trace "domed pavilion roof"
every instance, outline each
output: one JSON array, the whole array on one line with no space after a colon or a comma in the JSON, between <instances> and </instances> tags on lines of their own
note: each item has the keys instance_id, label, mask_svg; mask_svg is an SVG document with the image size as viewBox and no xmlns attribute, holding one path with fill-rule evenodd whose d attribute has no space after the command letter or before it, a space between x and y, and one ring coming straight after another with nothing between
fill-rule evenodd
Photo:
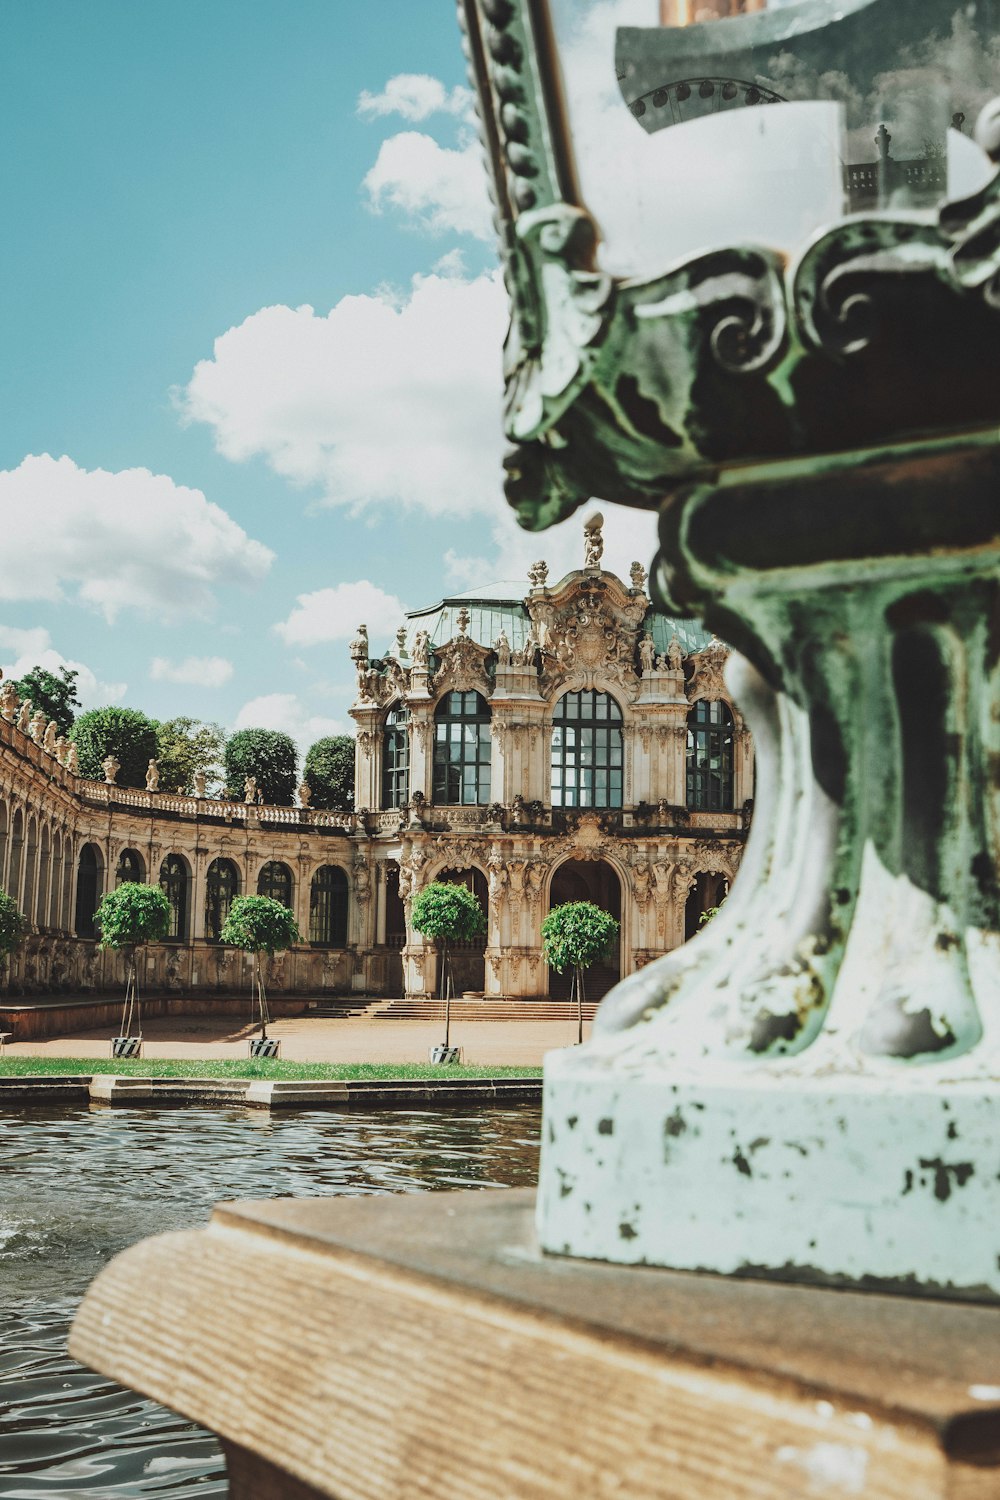
<instances>
[{"instance_id":1,"label":"domed pavilion roof","mask_svg":"<svg viewBox=\"0 0 1000 1500\"><path fill-rule=\"evenodd\" d=\"M435 604L406 613L406 650L409 655L417 630L428 631L430 649L444 644L459 634L458 614L464 608L469 614L468 637L482 645L492 646L503 628L513 650L519 650L524 644L530 624L530 618L524 602L527 590L523 581L505 580L491 583L447 596ZM664 652L675 632L686 654L702 650L712 637L697 621L667 615L650 608L645 619L645 630L652 634L657 651Z\"/></svg>"}]
</instances>

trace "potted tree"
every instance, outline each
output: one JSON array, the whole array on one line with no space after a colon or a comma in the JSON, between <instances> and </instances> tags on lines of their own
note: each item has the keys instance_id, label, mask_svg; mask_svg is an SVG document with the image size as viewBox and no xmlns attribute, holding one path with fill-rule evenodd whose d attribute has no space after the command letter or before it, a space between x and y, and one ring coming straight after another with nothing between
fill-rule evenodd
<instances>
[{"instance_id":1,"label":"potted tree","mask_svg":"<svg viewBox=\"0 0 1000 1500\"><path fill-rule=\"evenodd\" d=\"M430 1062L437 1064L452 1064L460 1061L460 1049L450 1046L450 1004L454 989L450 945L457 941L469 941L484 931L485 919L481 904L472 891L463 885L441 882L431 882L414 898L411 910L411 925L417 932L438 942L441 954L439 993L445 1004L445 1035L443 1044L430 1049Z\"/></svg>"},{"instance_id":2,"label":"potted tree","mask_svg":"<svg viewBox=\"0 0 1000 1500\"><path fill-rule=\"evenodd\" d=\"M274 956L276 952L283 951L301 939L293 913L280 902L268 897L249 895L237 897L233 902L220 935L222 942L238 947L253 955L253 990L257 1000L261 1029L260 1038L250 1038L250 1057L278 1057L281 1041L267 1036L268 1012L262 955Z\"/></svg>"},{"instance_id":3,"label":"potted tree","mask_svg":"<svg viewBox=\"0 0 1000 1500\"><path fill-rule=\"evenodd\" d=\"M618 936L620 923L603 909L590 902L565 903L552 909L542 923L543 951L548 966L563 974L569 967L573 971L571 997L577 999L578 1045L583 1039L584 970L606 955Z\"/></svg>"},{"instance_id":4,"label":"potted tree","mask_svg":"<svg viewBox=\"0 0 1000 1500\"><path fill-rule=\"evenodd\" d=\"M127 882L103 896L95 914L95 923L100 931L100 948L123 952L126 957L126 990L120 1034L112 1039L111 1057L139 1057L142 1049L142 1022L137 970L137 952L146 942L162 940L169 930L171 911L169 900L160 887Z\"/></svg>"},{"instance_id":5,"label":"potted tree","mask_svg":"<svg viewBox=\"0 0 1000 1500\"><path fill-rule=\"evenodd\" d=\"M5 967L10 956L16 949L23 937L27 927L26 920L14 900L0 887L0 966ZM0 1032L0 1050L11 1034Z\"/></svg>"}]
</instances>

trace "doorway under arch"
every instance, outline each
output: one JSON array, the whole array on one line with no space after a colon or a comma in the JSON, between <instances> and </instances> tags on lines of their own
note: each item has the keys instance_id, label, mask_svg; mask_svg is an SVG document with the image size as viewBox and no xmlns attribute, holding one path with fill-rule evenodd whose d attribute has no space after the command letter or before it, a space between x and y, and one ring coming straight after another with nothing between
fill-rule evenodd
<instances>
[{"instance_id":1,"label":"doorway under arch","mask_svg":"<svg viewBox=\"0 0 1000 1500\"><path fill-rule=\"evenodd\" d=\"M481 994L485 988L485 953L487 938L485 922L481 936L467 942L451 944L452 969L456 996L464 993ZM488 887L485 875L479 869L473 867L462 870L450 869L442 871L436 878L440 882L466 886L479 901L485 919L488 912Z\"/></svg>"},{"instance_id":2,"label":"doorway under arch","mask_svg":"<svg viewBox=\"0 0 1000 1500\"><path fill-rule=\"evenodd\" d=\"M571 902L590 901L620 922L622 905L620 879L613 866L605 861L570 860L559 866L553 876L550 890L549 909ZM588 1002L600 999L619 982L621 975L621 938L620 933L617 948L609 961L591 966L584 975L585 995ZM569 999L572 976L570 970L561 975L550 969L549 980L549 994L552 999Z\"/></svg>"},{"instance_id":3,"label":"doorway under arch","mask_svg":"<svg viewBox=\"0 0 1000 1500\"><path fill-rule=\"evenodd\" d=\"M729 885L727 877L722 872L703 872L698 874L696 883L689 893L685 905L685 942L698 934L704 924L701 920L703 914L719 907L728 895Z\"/></svg>"}]
</instances>

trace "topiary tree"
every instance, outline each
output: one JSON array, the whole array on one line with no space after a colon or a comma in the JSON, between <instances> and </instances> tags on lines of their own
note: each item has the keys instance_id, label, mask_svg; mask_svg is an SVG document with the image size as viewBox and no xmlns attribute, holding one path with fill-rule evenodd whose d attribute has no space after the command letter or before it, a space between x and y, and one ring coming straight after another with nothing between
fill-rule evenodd
<instances>
[{"instance_id":1,"label":"topiary tree","mask_svg":"<svg viewBox=\"0 0 1000 1500\"><path fill-rule=\"evenodd\" d=\"M224 757L227 795L235 799L244 799L246 778L254 778L261 799L270 805L292 806L296 780L297 750L291 738L282 732L260 728L249 728L235 732L226 743Z\"/></svg>"},{"instance_id":2,"label":"topiary tree","mask_svg":"<svg viewBox=\"0 0 1000 1500\"><path fill-rule=\"evenodd\" d=\"M68 736L75 719L75 712L81 707L76 688L79 672L62 666L58 676L44 668L37 665L13 684L21 700L29 700L35 710L42 710L49 720L54 720L61 735Z\"/></svg>"},{"instance_id":3,"label":"topiary tree","mask_svg":"<svg viewBox=\"0 0 1000 1500\"><path fill-rule=\"evenodd\" d=\"M543 951L547 963L560 974L570 967L573 971L572 993L576 995L578 1018L578 1044L583 1040L583 971L608 954L619 933L619 922L603 909L590 902L569 902L553 908L542 922Z\"/></svg>"},{"instance_id":4,"label":"topiary tree","mask_svg":"<svg viewBox=\"0 0 1000 1500\"><path fill-rule=\"evenodd\" d=\"M21 941L27 929L26 919L13 899L0 887L0 962L5 963L16 949Z\"/></svg>"},{"instance_id":5,"label":"topiary tree","mask_svg":"<svg viewBox=\"0 0 1000 1500\"><path fill-rule=\"evenodd\" d=\"M454 941L470 941L485 930L485 915L478 899L466 886L444 882L432 882L422 889L414 899L411 908L411 925L415 930L439 943L441 951L440 993L445 1002L445 1049L450 1046L450 1005L453 989L453 982L449 946Z\"/></svg>"},{"instance_id":6,"label":"topiary tree","mask_svg":"<svg viewBox=\"0 0 1000 1500\"><path fill-rule=\"evenodd\" d=\"M196 772L205 772L208 792L214 796L221 789L223 781L222 764L226 741L225 732L219 724L203 722L182 715L173 719L156 723L157 745L156 757L158 764L160 790L172 793L192 794L195 790L194 777Z\"/></svg>"},{"instance_id":7,"label":"topiary tree","mask_svg":"<svg viewBox=\"0 0 1000 1500\"><path fill-rule=\"evenodd\" d=\"M304 768L304 778L312 793L311 802L314 807L325 810L352 811L354 804L355 772L355 742L352 736L341 735L322 738L313 744L307 752Z\"/></svg>"},{"instance_id":8,"label":"topiary tree","mask_svg":"<svg viewBox=\"0 0 1000 1500\"><path fill-rule=\"evenodd\" d=\"M137 973L137 950L149 941L159 941L166 937L170 927L171 913L170 902L160 886L127 882L104 894L93 919L100 933L99 947L126 954L126 990L120 1036L131 1037L133 1021L138 1039L142 1036L141 1010Z\"/></svg>"},{"instance_id":9,"label":"topiary tree","mask_svg":"<svg viewBox=\"0 0 1000 1500\"><path fill-rule=\"evenodd\" d=\"M220 935L222 942L238 947L253 955L253 985L258 1000L262 1040L266 1040L268 1017L264 976L260 955L266 952L270 957L302 940L293 913L281 903L268 897L249 895L235 897Z\"/></svg>"},{"instance_id":10,"label":"topiary tree","mask_svg":"<svg viewBox=\"0 0 1000 1500\"><path fill-rule=\"evenodd\" d=\"M121 763L117 781L123 786L144 788L149 759L157 756L157 735L155 723L140 711L117 707L106 707L87 711L76 719L69 736L77 748L80 775L90 780L104 780L103 762L111 754Z\"/></svg>"}]
</instances>

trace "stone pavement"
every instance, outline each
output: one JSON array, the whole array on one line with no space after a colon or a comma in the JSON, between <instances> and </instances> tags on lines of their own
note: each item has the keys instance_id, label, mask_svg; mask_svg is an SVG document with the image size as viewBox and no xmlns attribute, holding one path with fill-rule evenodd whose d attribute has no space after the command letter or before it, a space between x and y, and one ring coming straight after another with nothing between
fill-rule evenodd
<instances>
[{"instance_id":1,"label":"stone pavement","mask_svg":"<svg viewBox=\"0 0 1000 1500\"><path fill-rule=\"evenodd\" d=\"M282 1040L281 1056L286 1061L323 1063L396 1062L426 1062L429 1048L443 1040L443 1022L283 1017L270 1022L268 1033ZM450 1042L463 1048L463 1061L477 1065L538 1066L548 1050L576 1043L576 1021L551 1022L452 1022ZM210 1060L247 1057L247 1037L256 1034L256 1027L238 1025L231 1017L187 1016L151 1020L144 1028L144 1057L149 1058ZM27 1056L87 1058L108 1058L113 1027L105 1026L94 1029L76 1028L66 1036L9 1044L2 1055L8 1057ZM585 1022L584 1034L589 1036L590 1026Z\"/></svg>"}]
</instances>

